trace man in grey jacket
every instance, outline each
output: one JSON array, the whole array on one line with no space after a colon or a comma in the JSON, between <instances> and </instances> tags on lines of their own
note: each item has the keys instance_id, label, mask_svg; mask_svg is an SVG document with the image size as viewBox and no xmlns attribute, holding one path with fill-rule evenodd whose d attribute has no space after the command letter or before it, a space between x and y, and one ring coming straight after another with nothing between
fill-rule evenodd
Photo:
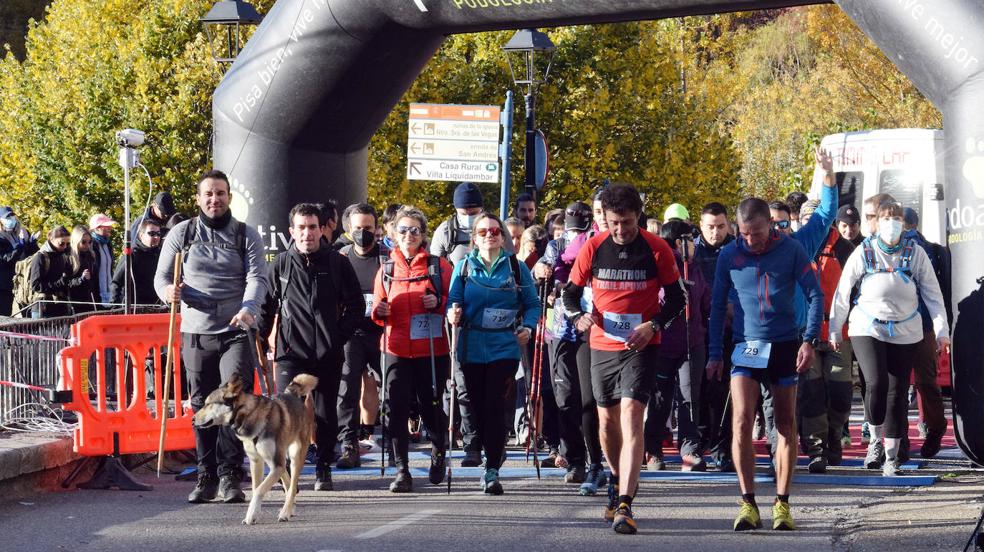
<instances>
[{"instance_id":1,"label":"man in grey jacket","mask_svg":"<svg viewBox=\"0 0 984 552\"><path fill-rule=\"evenodd\" d=\"M247 330L255 327L266 291L264 248L257 230L233 218L229 208L231 198L229 180L222 171L212 170L200 177L197 187L196 201L200 209L198 216L177 225L168 235L163 245L154 280L154 287L159 297L167 303L180 302L182 343L182 358L187 374L192 409L196 412L204 405L205 397L236 373L240 373L247 392L252 391L254 354ZM228 503L243 502L245 497L240 485L244 455L243 446L228 426L219 428L195 429L198 470L198 484L187 500L194 503L209 502L217 497ZM182 282L173 286L174 259L179 250L184 252Z\"/></svg>"}]
</instances>

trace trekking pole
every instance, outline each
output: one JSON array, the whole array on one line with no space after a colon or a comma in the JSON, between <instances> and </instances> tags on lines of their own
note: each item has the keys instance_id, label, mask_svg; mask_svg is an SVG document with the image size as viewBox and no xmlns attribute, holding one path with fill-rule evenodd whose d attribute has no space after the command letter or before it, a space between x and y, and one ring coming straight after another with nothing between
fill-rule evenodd
<instances>
[{"instance_id":1,"label":"trekking pole","mask_svg":"<svg viewBox=\"0 0 984 552\"><path fill-rule=\"evenodd\" d=\"M452 474L452 465L451 458L455 441L454 432L454 418L456 394L456 384L452 374L449 380L450 391L449 404L448 446L448 451L446 459L447 471L447 490L449 496L451 494ZM457 324L452 324L450 334L451 363L453 363L457 357L457 350L458 328ZM452 305L452 309L458 309L459 305L456 303Z\"/></svg>"},{"instance_id":2,"label":"trekking pole","mask_svg":"<svg viewBox=\"0 0 984 552\"><path fill-rule=\"evenodd\" d=\"M166 426L168 414L168 396L170 392L171 375L174 358L175 324L180 301L173 301L170 306L168 340L164 379L164 393L158 396L160 403L158 414L161 420L157 468L157 476L159 479L163 467ZM183 251L177 251L175 258L173 273L173 288L177 289L181 281L181 274ZM181 408L180 402L176 400L175 409Z\"/></svg>"},{"instance_id":3,"label":"trekking pole","mask_svg":"<svg viewBox=\"0 0 984 552\"><path fill-rule=\"evenodd\" d=\"M381 396L380 407L380 418L382 445L380 473L381 477L385 475L387 447L386 440L386 417L387 413L386 392L387 368L386 359L387 341L387 331L384 324L382 339L381 360L380 372L382 377L380 394Z\"/></svg>"},{"instance_id":4,"label":"trekking pole","mask_svg":"<svg viewBox=\"0 0 984 552\"><path fill-rule=\"evenodd\" d=\"M530 381L530 392L525 394L526 404L526 408L528 415L528 422L529 426L526 444L526 460L529 461L531 449L533 453L533 461L538 480L540 479L540 469L536 447L535 439L536 427L536 413L533 404L534 404L532 396L533 392L532 375ZM529 355L526 351L525 347L521 347L521 354L522 360L527 366L531 366Z\"/></svg>"},{"instance_id":5,"label":"trekking pole","mask_svg":"<svg viewBox=\"0 0 984 552\"><path fill-rule=\"evenodd\" d=\"M530 433L531 437L529 442L532 446L533 457L538 479L540 478L540 467L538 459L538 442L541 429L542 399L541 391L543 352L546 324L546 297L549 284L548 280L543 280L539 293L541 304L541 310L534 338L534 352L533 365L531 371L531 382L530 403L533 410L530 419L531 429Z\"/></svg>"},{"instance_id":6,"label":"trekking pole","mask_svg":"<svg viewBox=\"0 0 984 552\"><path fill-rule=\"evenodd\" d=\"M685 326L686 354L687 364L692 373L692 363L690 337L690 322L691 312L689 292L689 288L692 284L689 279L689 261L690 259L688 246L689 238L685 235L682 239L682 248L683 272L685 304ZM694 407L693 384L691 384L691 396L688 402L690 413L692 423L697 426Z\"/></svg>"},{"instance_id":7,"label":"trekking pole","mask_svg":"<svg viewBox=\"0 0 984 552\"><path fill-rule=\"evenodd\" d=\"M434 324L434 315L427 311L427 327L430 359L432 378L432 407L437 408L439 404L436 381L436 365L434 349L434 338L433 334ZM437 302L440 302L439 297Z\"/></svg>"}]
</instances>

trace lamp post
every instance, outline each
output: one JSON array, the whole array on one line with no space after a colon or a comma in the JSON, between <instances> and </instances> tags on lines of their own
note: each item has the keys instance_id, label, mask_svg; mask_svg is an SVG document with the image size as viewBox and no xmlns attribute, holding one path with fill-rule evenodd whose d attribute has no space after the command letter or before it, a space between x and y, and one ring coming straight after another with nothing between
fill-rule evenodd
<instances>
[{"instance_id":1,"label":"lamp post","mask_svg":"<svg viewBox=\"0 0 984 552\"><path fill-rule=\"evenodd\" d=\"M525 191L536 200L537 196L536 175L536 156L535 95L537 86L547 81L556 48L547 35L535 29L521 29L514 34L502 49L506 53L511 75L515 84L521 88L525 87L524 95L526 120L525 167ZM547 61L542 77L538 77L535 59L545 57Z\"/></svg>"},{"instance_id":2,"label":"lamp post","mask_svg":"<svg viewBox=\"0 0 984 552\"><path fill-rule=\"evenodd\" d=\"M238 54L243 44L242 35L242 27L258 25L264 19L249 2L238 0L223 0L215 3L206 15L200 19L213 50L213 58L220 64L233 62ZM216 48L215 42L222 34L226 34L224 47Z\"/></svg>"}]
</instances>

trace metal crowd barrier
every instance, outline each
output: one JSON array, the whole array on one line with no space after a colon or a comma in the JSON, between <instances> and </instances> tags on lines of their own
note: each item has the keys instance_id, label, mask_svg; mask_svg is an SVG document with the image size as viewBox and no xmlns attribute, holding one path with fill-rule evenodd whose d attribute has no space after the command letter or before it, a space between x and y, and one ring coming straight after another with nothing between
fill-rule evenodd
<instances>
[{"instance_id":1,"label":"metal crowd barrier","mask_svg":"<svg viewBox=\"0 0 984 552\"><path fill-rule=\"evenodd\" d=\"M99 310L71 316L39 319L0 317L0 381L19 383L49 388L55 388L60 372L59 351L70 344L70 329L73 324L94 315L124 314L122 307L109 310ZM0 424L6 423L10 411L32 403L48 403L39 391L0 385ZM165 306L140 305L135 307L135 314L146 314L168 312ZM111 376L115 378L115 369Z\"/></svg>"}]
</instances>

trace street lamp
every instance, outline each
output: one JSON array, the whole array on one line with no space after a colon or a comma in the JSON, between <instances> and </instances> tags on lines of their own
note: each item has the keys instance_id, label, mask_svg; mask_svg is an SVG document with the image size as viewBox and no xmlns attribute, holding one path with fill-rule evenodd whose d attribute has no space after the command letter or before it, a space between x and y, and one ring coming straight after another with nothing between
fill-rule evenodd
<instances>
[{"instance_id":1,"label":"street lamp","mask_svg":"<svg viewBox=\"0 0 984 552\"><path fill-rule=\"evenodd\" d=\"M502 49L506 54L507 60L514 83L521 88L525 86L526 131L525 168L526 173L525 184L526 192L536 199L537 195L536 178L536 158L535 95L537 86L547 81L556 48L547 35L534 29L523 29L516 32ZM536 58L546 56L546 66L541 79L537 75Z\"/></svg>"},{"instance_id":2,"label":"street lamp","mask_svg":"<svg viewBox=\"0 0 984 552\"><path fill-rule=\"evenodd\" d=\"M216 2L207 14L200 19L209 41L213 48L213 58L219 63L232 63L238 55L242 45L242 26L250 26L257 25L264 19L249 2L238 0L224 0ZM224 32L225 36L225 44L221 47L216 47L215 43Z\"/></svg>"}]
</instances>

